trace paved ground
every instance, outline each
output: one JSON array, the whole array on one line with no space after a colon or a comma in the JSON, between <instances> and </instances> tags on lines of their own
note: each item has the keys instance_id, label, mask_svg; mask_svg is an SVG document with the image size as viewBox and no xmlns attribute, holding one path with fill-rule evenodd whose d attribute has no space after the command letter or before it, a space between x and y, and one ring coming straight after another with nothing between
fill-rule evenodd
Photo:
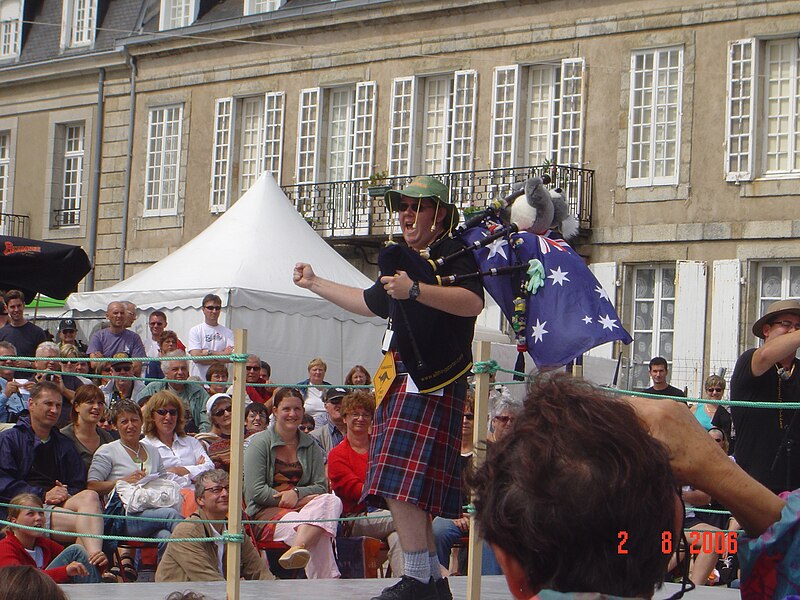
<instances>
[{"instance_id":1,"label":"paved ground","mask_svg":"<svg viewBox=\"0 0 800 600\"><path fill-rule=\"evenodd\" d=\"M240 600L296 600L306 598L333 600L343 599L352 600L367 600L395 581L384 579L352 579L348 580L285 580L261 582L242 582ZM223 582L204 582L183 584L165 583L63 585L71 600L163 600L170 592L191 590L205 594L208 600L225 600L225 587ZM483 576L480 599L485 600L508 600L511 596L502 577ZM739 598L738 590L705 587L687 594L688 600L717 600ZM450 582L455 600L466 600L467 577L453 577ZM674 584L668 584L653 597L660 600L667 598L680 588Z\"/></svg>"}]
</instances>

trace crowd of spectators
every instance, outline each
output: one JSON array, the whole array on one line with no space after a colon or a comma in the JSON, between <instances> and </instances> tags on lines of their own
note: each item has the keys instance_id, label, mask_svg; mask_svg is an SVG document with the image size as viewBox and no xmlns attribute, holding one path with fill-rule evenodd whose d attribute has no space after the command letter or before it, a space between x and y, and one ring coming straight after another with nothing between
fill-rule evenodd
<instances>
[{"instance_id":1,"label":"crowd of spectators","mask_svg":"<svg viewBox=\"0 0 800 600\"><path fill-rule=\"evenodd\" d=\"M250 580L274 578L256 547L281 541L287 548L276 562L285 569L304 569L308 578L332 578L340 575L331 540L344 536L370 536L386 542L392 572L403 573L403 552L388 509L366 505L362 497L372 421L376 409L369 372L361 365L352 366L340 388L328 383L326 362L318 356L307 363L308 378L291 387L271 388L271 366L256 355L247 356L244 421L232 423L233 405L229 356L233 351L233 332L219 324L221 301L212 293L203 298L202 322L191 330L185 346L160 310L148 314L149 337L144 341L131 328L137 307L125 302L111 302L106 313L108 323L85 344L77 338L74 319L62 319L55 342L23 316L24 296L15 290L5 294L9 322L0 328L0 423L8 423L0 436L0 502L23 506L0 509L12 523L29 524L61 532L42 536L11 526L0 544L0 565L33 565L59 582L137 580L135 559L123 552L119 564L112 565L99 539L81 534L98 534L109 528L99 513L147 517L155 520L122 519L116 531L133 536L219 538L215 541L160 545L159 581L223 580L225 571L224 527L203 522L227 517L231 431L238 426L244 431L244 504L248 518L277 522L254 527L242 550L242 575ZM463 413L461 455L465 471L473 459L472 436L475 426L488 427L490 445L514 435L514 426L525 407L502 386L494 386L488 423L477 423L471 400ZM733 454L731 414L721 405L699 403L690 410L719 446ZM439 561L444 572L451 566L451 550L469 531L470 519L466 511L460 519L433 519ZM689 528L718 532L739 524L709 520L691 507L725 508L710 495L687 485L683 490ZM667 361L656 357L649 366L654 385L646 392L683 397L686 393L669 385ZM697 585L713 581L720 555L697 550L691 578ZM156 505L134 498L133 487L161 486L176 493L173 504ZM705 380L704 397L719 401L725 389L725 379L715 374ZM501 574L492 545L484 544L483 574ZM9 361L7 356L32 356L33 362ZM464 573L464 553L454 569ZM337 522L340 516L360 519Z\"/></svg>"}]
</instances>

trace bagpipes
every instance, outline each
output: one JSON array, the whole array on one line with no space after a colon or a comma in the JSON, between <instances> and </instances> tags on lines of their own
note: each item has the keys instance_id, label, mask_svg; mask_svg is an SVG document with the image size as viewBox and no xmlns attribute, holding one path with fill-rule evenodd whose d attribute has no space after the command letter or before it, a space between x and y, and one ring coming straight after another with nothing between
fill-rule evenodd
<instances>
[{"instance_id":1,"label":"bagpipes","mask_svg":"<svg viewBox=\"0 0 800 600\"><path fill-rule=\"evenodd\" d=\"M443 286L454 285L469 279L480 278L484 287L498 304L514 330L519 355L515 370L524 372L524 353L528 353L540 369L565 365L595 346L615 340L628 344L633 340L622 326L608 295L590 271L583 258L551 229L538 233L521 229L518 223L512 222L514 200L525 194L529 204L531 195L542 194L542 183L550 183L546 176L528 181L510 194L469 219L450 234L438 239L421 255L401 245L391 245L380 252L379 265L383 275L405 270L413 280ZM424 345L418 333L432 330L431 316L425 317L425 311L434 311L419 303L397 301L398 309L408 354L400 350L402 356L423 356L419 351ZM444 274L448 265L466 254L472 254L478 267L473 273ZM458 247L453 251L431 259L444 244ZM553 213L552 208L544 221L550 225Z\"/></svg>"}]
</instances>

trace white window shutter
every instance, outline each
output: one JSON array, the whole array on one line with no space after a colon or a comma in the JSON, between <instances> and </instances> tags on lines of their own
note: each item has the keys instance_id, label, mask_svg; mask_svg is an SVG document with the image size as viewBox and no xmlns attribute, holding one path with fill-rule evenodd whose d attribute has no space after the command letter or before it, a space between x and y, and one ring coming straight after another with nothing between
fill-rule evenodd
<instances>
[{"instance_id":1,"label":"white window shutter","mask_svg":"<svg viewBox=\"0 0 800 600\"><path fill-rule=\"evenodd\" d=\"M321 110L320 102L321 98L321 88L310 88L301 90L299 102L296 179L297 184L304 184L315 183L317 178L317 160Z\"/></svg>"},{"instance_id":2,"label":"white window shutter","mask_svg":"<svg viewBox=\"0 0 800 600\"><path fill-rule=\"evenodd\" d=\"M560 112L559 151L558 164L582 167L584 94L584 74L585 62L583 58L563 59L561 66L561 93Z\"/></svg>"},{"instance_id":3,"label":"white window shutter","mask_svg":"<svg viewBox=\"0 0 800 600\"><path fill-rule=\"evenodd\" d=\"M376 90L376 84L373 80L368 82L360 82L356 85L355 118L353 152L352 179L367 179L372 172L374 153Z\"/></svg>"},{"instance_id":4,"label":"white window shutter","mask_svg":"<svg viewBox=\"0 0 800 600\"><path fill-rule=\"evenodd\" d=\"M615 304L616 286L618 267L617 263L613 262L608 262L604 263L593 263L589 265L589 268L602 287L607 293L612 305ZM613 342L608 342L589 350L586 354L593 357L615 360L613 350Z\"/></svg>"},{"instance_id":5,"label":"white window shutter","mask_svg":"<svg viewBox=\"0 0 800 600\"><path fill-rule=\"evenodd\" d=\"M493 90L493 103L492 124L490 144L491 168L494 170L512 168L516 162L517 122L519 106L518 98L519 76L520 65L496 67L494 71Z\"/></svg>"},{"instance_id":6,"label":"white window shutter","mask_svg":"<svg viewBox=\"0 0 800 600\"><path fill-rule=\"evenodd\" d=\"M726 378L730 377L739 354L740 313L741 301L741 262L737 259L719 260L713 262L713 283L711 303L710 356L709 366L710 370L709 374L715 373L722 368L726 368Z\"/></svg>"},{"instance_id":7,"label":"white window shutter","mask_svg":"<svg viewBox=\"0 0 800 600\"><path fill-rule=\"evenodd\" d=\"M477 72L472 70L456 71L454 75L451 148L451 171L467 171L472 170L474 162L475 120L477 93Z\"/></svg>"},{"instance_id":8,"label":"white window shutter","mask_svg":"<svg viewBox=\"0 0 800 600\"><path fill-rule=\"evenodd\" d=\"M754 39L745 39L731 42L728 49L725 157L725 175L727 181L751 180L753 176L753 163L755 155L753 150L755 113L757 89L755 74L755 62L756 44Z\"/></svg>"},{"instance_id":9,"label":"white window shutter","mask_svg":"<svg viewBox=\"0 0 800 600\"><path fill-rule=\"evenodd\" d=\"M703 367L705 340L706 316L707 263L699 261L678 261L676 267L676 289L673 357L671 377L670 381L672 385L681 389L687 386L689 397L700 397L704 374Z\"/></svg>"},{"instance_id":10,"label":"white window shutter","mask_svg":"<svg viewBox=\"0 0 800 600\"><path fill-rule=\"evenodd\" d=\"M262 159L263 157L262 171L269 171L279 185L281 181L283 149L282 147L283 137L285 92L267 92L265 96L264 109L264 126Z\"/></svg>"},{"instance_id":11,"label":"white window shutter","mask_svg":"<svg viewBox=\"0 0 800 600\"><path fill-rule=\"evenodd\" d=\"M216 99L214 139L212 154L212 164L209 207L212 212L221 212L227 208L230 191L231 153L231 141L233 110L233 97Z\"/></svg>"},{"instance_id":12,"label":"white window shutter","mask_svg":"<svg viewBox=\"0 0 800 600\"><path fill-rule=\"evenodd\" d=\"M415 98L415 77L404 77L394 79L392 89L391 112L389 138L389 176L409 176L411 172L412 146L414 126Z\"/></svg>"}]
</instances>

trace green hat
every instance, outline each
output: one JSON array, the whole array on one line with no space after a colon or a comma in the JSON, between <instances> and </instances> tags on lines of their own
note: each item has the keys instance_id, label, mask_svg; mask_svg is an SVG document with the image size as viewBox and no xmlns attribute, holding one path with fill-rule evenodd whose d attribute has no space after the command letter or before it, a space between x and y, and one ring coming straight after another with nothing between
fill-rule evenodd
<instances>
[{"instance_id":1,"label":"green hat","mask_svg":"<svg viewBox=\"0 0 800 600\"><path fill-rule=\"evenodd\" d=\"M437 201L439 210L444 210L446 215L443 222L446 230L451 230L458 222L458 213L454 204L449 202L449 189L440 181L432 176L422 175L417 177L402 190L390 190L385 193L384 200L387 209L391 212L397 211L402 196L421 199L427 198Z\"/></svg>"}]
</instances>

